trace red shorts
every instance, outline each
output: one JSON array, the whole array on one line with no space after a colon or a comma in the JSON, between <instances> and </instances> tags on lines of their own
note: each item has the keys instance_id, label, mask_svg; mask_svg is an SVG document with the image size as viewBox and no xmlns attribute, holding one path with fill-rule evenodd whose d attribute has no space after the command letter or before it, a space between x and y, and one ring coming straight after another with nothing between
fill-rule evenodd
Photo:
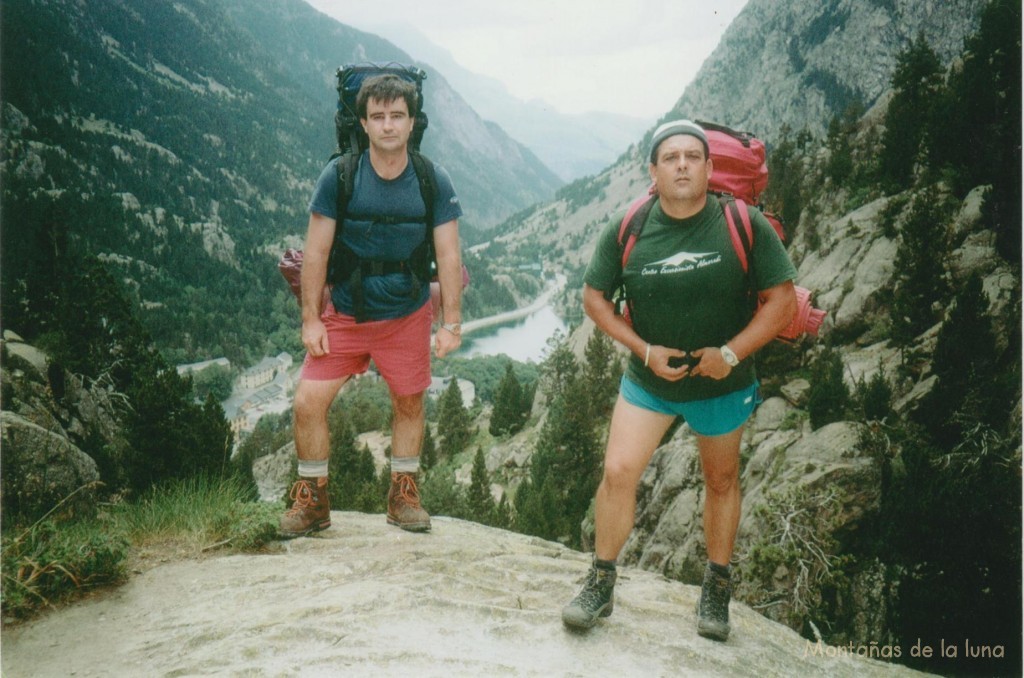
<instances>
[{"instance_id":1,"label":"red shorts","mask_svg":"<svg viewBox=\"0 0 1024 678\"><path fill-rule=\"evenodd\" d=\"M322 317L328 333L329 353L321 357L313 357L307 353L300 378L315 381L326 381L366 372L371 359L395 395L402 396L414 395L427 389L431 382L430 365L430 340L432 320L431 304L427 303L410 315L398 319L358 322L352 317L336 312L329 303Z\"/></svg>"}]
</instances>

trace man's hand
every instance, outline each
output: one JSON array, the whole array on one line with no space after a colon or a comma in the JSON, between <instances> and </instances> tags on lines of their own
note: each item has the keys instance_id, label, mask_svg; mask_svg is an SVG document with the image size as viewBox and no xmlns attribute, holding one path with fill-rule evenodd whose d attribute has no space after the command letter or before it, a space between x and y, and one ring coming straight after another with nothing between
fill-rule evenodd
<instances>
[{"instance_id":1,"label":"man's hand","mask_svg":"<svg viewBox=\"0 0 1024 678\"><path fill-rule=\"evenodd\" d=\"M668 381L676 382L687 376L691 369L690 365L686 359L687 353L683 351L662 346L650 345L649 350L645 349L645 355L639 356L647 359L647 367L657 376Z\"/></svg>"},{"instance_id":2,"label":"man's hand","mask_svg":"<svg viewBox=\"0 0 1024 678\"><path fill-rule=\"evenodd\" d=\"M316 357L321 357L329 353L329 343L327 330L323 322L319 318L303 321L301 334L303 343L311 356Z\"/></svg>"},{"instance_id":3,"label":"man's hand","mask_svg":"<svg viewBox=\"0 0 1024 678\"><path fill-rule=\"evenodd\" d=\"M441 358L458 349L461 345L461 335L457 335L442 327L436 334L434 342L436 357Z\"/></svg>"},{"instance_id":4,"label":"man's hand","mask_svg":"<svg viewBox=\"0 0 1024 678\"><path fill-rule=\"evenodd\" d=\"M691 355L696 358L699 358L700 362L690 371L690 376L702 376L717 380L723 379L731 373L732 368L724 359L719 348L713 347L708 347L692 351Z\"/></svg>"}]
</instances>

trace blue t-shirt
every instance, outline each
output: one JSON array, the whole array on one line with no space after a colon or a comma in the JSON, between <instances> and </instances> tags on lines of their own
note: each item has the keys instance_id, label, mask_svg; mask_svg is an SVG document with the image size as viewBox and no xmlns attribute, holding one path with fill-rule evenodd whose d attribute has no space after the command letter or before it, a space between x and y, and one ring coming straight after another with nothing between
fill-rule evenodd
<instances>
[{"instance_id":1,"label":"blue t-shirt","mask_svg":"<svg viewBox=\"0 0 1024 678\"><path fill-rule=\"evenodd\" d=\"M371 166L367 149L360 158L354 178L353 193L347 208L347 215L386 217L419 217L421 221L393 224L345 217L342 241L361 258L382 261L404 261L423 242L426 231L422 220L426 210L411 159L402 174L393 180L381 179ZM429 287L425 281L416 282L410 273L399 272L363 278L365 312L368 320L382 320L404 317L419 309L429 298ZM318 179L309 207L310 211L337 220L337 157L328 163ZM434 203L434 227L462 217L462 209L449 176L444 169L435 164L437 191ZM332 301L336 310L347 315L355 315L355 310L349 284L344 282L332 286Z\"/></svg>"}]
</instances>

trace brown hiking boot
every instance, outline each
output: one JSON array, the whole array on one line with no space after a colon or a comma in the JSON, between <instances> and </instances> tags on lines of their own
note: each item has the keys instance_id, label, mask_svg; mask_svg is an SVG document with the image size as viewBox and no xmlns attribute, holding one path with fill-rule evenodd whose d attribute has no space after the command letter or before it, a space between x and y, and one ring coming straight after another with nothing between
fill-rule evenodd
<instances>
[{"instance_id":1,"label":"brown hiking boot","mask_svg":"<svg viewBox=\"0 0 1024 678\"><path fill-rule=\"evenodd\" d=\"M394 471L391 475L391 484L388 495L387 522L408 531L419 532L429 531L431 527L429 514L421 507L419 492L417 487L415 474Z\"/></svg>"},{"instance_id":2,"label":"brown hiking boot","mask_svg":"<svg viewBox=\"0 0 1024 678\"><path fill-rule=\"evenodd\" d=\"M322 478L300 478L293 485L289 495L293 503L279 521L279 537L288 539L307 535L330 527L330 510L326 476Z\"/></svg>"}]
</instances>

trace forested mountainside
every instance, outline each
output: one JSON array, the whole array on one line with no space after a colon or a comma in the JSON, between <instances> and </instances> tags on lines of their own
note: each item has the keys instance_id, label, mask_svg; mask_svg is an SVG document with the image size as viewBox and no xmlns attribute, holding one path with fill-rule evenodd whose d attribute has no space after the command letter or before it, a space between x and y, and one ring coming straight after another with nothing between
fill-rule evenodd
<instances>
[{"instance_id":1,"label":"forested mountainside","mask_svg":"<svg viewBox=\"0 0 1024 678\"><path fill-rule=\"evenodd\" d=\"M334 148L335 69L342 63L365 60L410 60L385 40L340 25L297 0L251 3L211 0L130 3L18 0L3 6L1 67L3 148L3 308L5 325L32 336L46 330L40 318L57 299L75 299L63 271L80 267L74 258L93 254L105 261L129 289L147 331L172 360L181 361L224 355L240 363L283 349L295 350L294 307L273 265L285 242L297 244L306 227L305 209L315 178ZM424 148L451 172L466 206L466 230L486 227L550 194L561 182L529 153L497 128L481 121L435 72L430 72L425 86L430 126Z\"/></svg>"}]
</instances>

